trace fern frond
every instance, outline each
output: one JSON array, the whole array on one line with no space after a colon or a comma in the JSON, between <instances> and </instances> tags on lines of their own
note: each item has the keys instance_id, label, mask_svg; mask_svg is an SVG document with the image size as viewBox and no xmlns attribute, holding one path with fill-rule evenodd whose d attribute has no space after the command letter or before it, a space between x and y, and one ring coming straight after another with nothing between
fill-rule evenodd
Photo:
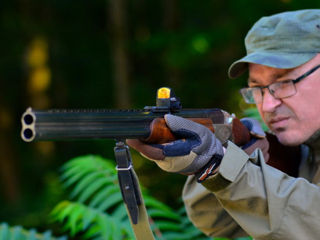
<instances>
[{"instance_id":1,"label":"fern frond","mask_svg":"<svg viewBox=\"0 0 320 240\"><path fill-rule=\"evenodd\" d=\"M115 167L113 163L107 161L99 156L90 155L88 156L78 157L71 160L62 167L63 173L62 173L64 181L66 187L75 186L71 192L70 197L82 203L85 203L91 207L96 209L102 212L107 211L111 208L119 204L122 204L122 199L118 183Z\"/></svg>"},{"instance_id":2,"label":"fern frond","mask_svg":"<svg viewBox=\"0 0 320 240\"><path fill-rule=\"evenodd\" d=\"M0 226L0 240L51 240L64 240L68 239L65 236L61 237L56 237L52 236L51 231L47 231L43 233L39 233L34 229L27 230L19 226L10 227L7 223L1 223Z\"/></svg>"},{"instance_id":3,"label":"fern frond","mask_svg":"<svg viewBox=\"0 0 320 240\"><path fill-rule=\"evenodd\" d=\"M172 211L159 209L153 208L149 208L148 213L149 216L153 218L165 218L177 221L180 221L180 216Z\"/></svg>"},{"instance_id":4,"label":"fern frond","mask_svg":"<svg viewBox=\"0 0 320 240\"><path fill-rule=\"evenodd\" d=\"M100 211L109 211L107 210L117 204L123 204L121 192L116 192L111 195L110 195L96 208Z\"/></svg>"},{"instance_id":5,"label":"fern frond","mask_svg":"<svg viewBox=\"0 0 320 240\"><path fill-rule=\"evenodd\" d=\"M115 193L120 191L119 186L117 185L109 185L102 189L94 195L92 199L89 203L89 206L94 208L98 208L104 201L106 199L111 195Z\"/></svg>"},{"instance_id":6,"label":"fern frond","mask_svg":"<svg viewBox=\"0 0 320 240\"><path fill-rule=\"evenodd\" d=\"M164 211L172 211L172 209L166 205L154 198L148 195L144 195L144 200L145 204L147 207L152 208L160 209Z\"/></svg>"},{"instance_id":7,"label":"fern frond","mask_svg":"<svg viewBox=\"0 0 320 240\"><path fill-rule=\"evenodd\" d=\"M95 218L96 218L99 213L93 209L91 209L80 203L75 203L68 201L63 201L55 207L51 213L51 215L52 219L57 221L59 222L63 222L64 224L65 229L66 229L70 230L71 234L71 236L73 236L79 232L84 231L85 231L88 226L93 223ZM88 222L88 219L92 219L91 220L88 224L86 221L84 225L84 220L85 218Z\"/></svg>"},{"instance_id":8,"label":"fern frond","mask_svg":"<svg viewBox=\"0 0 320 240\"><path fill-rule=\"evenodd\" d=\"M77 196L81 197L81 202L84 202L91 197L92 193L97 190L105 184L110 186L110 183L115 184L117 181L116 171L113 165L105 160L98 156L89 155L89 156L78 157L71 160L64 165L63 164L62 171L63 171L61 179L63 180L63 183L66 188L75 185L71 193L71 198L75 198ZM96 181L100 181L98 187ZM91 188L94 187L94 189Z\"/></svg>"},{"instance_id":9,"label":"fern frond","mask_svg":"<svg viewBox=\"0 0 320 240\"><path fill-rule=\"evenodd\" d=\"M57 221L63 223L64 229L70 231L70 236L75 236L76 234L85 233L84 236L86 239L94 237L94 238L111 239L121 239L124 237L132 235L130 225L125 225L118 219L108 215L108 214L89 207L81 203L77 202L64 201L60 204L52 211L51 215L52 219ZM113 238L113 236L118 236L120 231L120 233L125 233L127 235L122 235L120 234L120 238Z\"/></svg>"},{"instance_id":10,"label":"fern frond","mask_svg":"<svg viewBox=\"0 0 320 240\"><path fill-rule=\"evenodd\" d=\"M87 201L89 198L101 188L106 187L109 185L114 183L114 178L112 177L104 177L103 175L97 174L98 177L94 179L90 179L90 181L88 181L88 179L84 179L84 181L87 180L87 185L87 186L83 188L80 195L79 196L78 201L83 202ZM80 186L81 183L80 182L78 186ZM92 175L91 173L90 176Z\"/></svg>"},{"instance_id":11,"label":"fern frond","mask_svg":"<svg viewBox=\"0 0 320 240\"><path fill-rule=\"evenodd\" d=\"M73 202L65 201L59 204L53 211L53 215L55 219L63 224L65 229L70 231L73 236L78 233L83 233L84 239L115 239L134 239L133 233L118 184L114 161L101 158L100 157L92 155L75 158L71 160L62 167L63 182L66 188L74 187L70 195L78 202ZM148 214L153 219L151 228L158 232L157 238L170 240L177 239L200 239L205 236L189 222L184 210L175 211L151 196L146 191L142 191L144 200ZM164 238L160 235L168 236ZM181 235L181 238L177 237Z\"/></svg>"},{"instance_id":12,"label":"fern frond","mask_svg":"<svg viewBox=\"0 0 320 240\"><path fill-rule=\"evenodd\" d=\"M128 219L127 216L127 212L124 204L121 204L113 211L112 216L123 221Z\"/></svg>"},{"instance_id":13,"label":"fern frond","mask_svg":"<svg viewBox=\"0 0 320 240\"><path fill-rule=\"evenodd\" d=\"M75 182L79 180L83 176L87 174L87 173L98 172L108 176L115 176L117 170L113 169L114 165L109 162L106 161L102 158L98 156L93 155L89 155L87 156L77 157L69 161L62 166L61 171L63 172L61 176L61 180L68 186L72 185Z\"/></svg>"}]
</instances>

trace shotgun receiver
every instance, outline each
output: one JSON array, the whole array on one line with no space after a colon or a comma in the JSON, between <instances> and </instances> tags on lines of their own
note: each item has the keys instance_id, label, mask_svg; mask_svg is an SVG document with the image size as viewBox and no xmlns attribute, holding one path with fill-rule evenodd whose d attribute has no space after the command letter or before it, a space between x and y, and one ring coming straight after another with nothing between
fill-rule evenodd
<instances>
[{"instance_id":1,"label":"shotgun receiver","mask_svg":"<svg viewBox=\"0 0 320 240\"><path fill-rule=\"evenodd\" d=\"M165 124L164 115L169 113L189 119L204 125L210 129L223 144L229 139L238 145L241 145L249 141L250 137L247 129L235 117L220 109L182 109L180 102L171 89L165 87L158 89L157 94L156 106L147 106L142 109L134 110L118 110L102 109L94 110L90 109L86 110L81 110L77 109L71 110L53 110L41 111L28 108L21 118L22 126L21 136L24 141L29 142L36 140L66 140L89 139L97 139L106 138L118 140L137 138L148 143L163 143L172 141L176 138Z\"/></svg>"}]
</instances>

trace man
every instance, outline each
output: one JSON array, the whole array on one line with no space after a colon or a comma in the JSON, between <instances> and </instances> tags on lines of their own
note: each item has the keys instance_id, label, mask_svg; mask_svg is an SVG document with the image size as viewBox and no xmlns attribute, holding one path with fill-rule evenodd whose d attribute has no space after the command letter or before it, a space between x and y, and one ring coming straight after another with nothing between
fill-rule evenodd
<instances>
[{"instance_id":1,"label":"man","mask_svg":"<svg viewBox=\"0 0 320 240\"><path fill-rule=\"evenodd\" d=\"M281 143L288 146L301 146L299 177L293 177L267 164L268 154L257 147L268 149L263 133L255 120L245 118L244 122L254 135L256 140L241 148L229 142L225 149L214 135L203 126L172 115L165 115L166 122L173 132L182 139L165 145L146 145L135 140L127 141L130 145L155 162L164 170L190 175L184 188L183 197L191 221L202 231L210 236L231 238L249 235L256 239L320 239L320 121L320 45L320 10L303 10L282 13L260 19L249 32L245 40L247 55L230 66L229 77L234 78L249 70L248 87L240 90L247 103L255 103L263 120Z\"/></svg>"}]
</instances>

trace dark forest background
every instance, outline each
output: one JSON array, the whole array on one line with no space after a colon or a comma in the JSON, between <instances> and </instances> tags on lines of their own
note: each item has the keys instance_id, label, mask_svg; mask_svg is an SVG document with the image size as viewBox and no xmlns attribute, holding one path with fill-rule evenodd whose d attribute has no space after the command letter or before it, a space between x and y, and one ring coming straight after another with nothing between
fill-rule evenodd
<instances>
[{"instance_id":1,"label":"dark forest background","mask_svg":"<svg viewBox=\"0 0 320 240\"><path fill-rule=\"evenodd\" d=\"M206 108L218 107L241 116L246 107L239 96L238 89L246 84L246 77L235 80L228 79L227 70L231 63L245 54L243 40L248 30L260 17L284 11L320 7L319 0L270 0L266 1L246 0L204 0L200 1L164 0L160 1L134 0L97 0L93 1L77 0L5 0L0 2L0 206L0 222L44 229L51 225L46 220L49 212L66 194L59 181L59 169L63 163L74 157L87 154L96 154L112 159L114 142L110 140L71 142L50 142L24 143L20 138L20 117L27 107L31 106L36 109L61 108L141 108L155 104L155 94L158 87L170 86L181 99L183 107ZM141 182L153 196L173 207L178 206L185 177L162 172L151 163L133 152L135 166Z\"/></svg>"}]
</instances>

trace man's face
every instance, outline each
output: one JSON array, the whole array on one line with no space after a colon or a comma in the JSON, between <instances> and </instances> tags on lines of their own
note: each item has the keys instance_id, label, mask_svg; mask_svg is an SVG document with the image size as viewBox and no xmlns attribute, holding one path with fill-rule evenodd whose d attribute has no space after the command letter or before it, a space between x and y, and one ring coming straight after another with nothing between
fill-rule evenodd
<instances>
[{"instance_id":1,"label":"man's face","mask_svg":"<svg viewBox=\"0 0 320 240\"><path fill-rule=\"evenodd\" d=\"M257 104L259 112L265 122L272 132L274 132L281 143L292 146L301 144L310 138L320 127L320 68L310 75L296 84L296 94L290 97L279 99L274 98L267 89L264 89L264 94L262 102ZM249 87L266 86L275 82L291 79L295 79L311 69L320 63L320 53L317 56L308 62L294 69L278 69L256 64L249 64Z\"/></svg>"}]
</instances>

